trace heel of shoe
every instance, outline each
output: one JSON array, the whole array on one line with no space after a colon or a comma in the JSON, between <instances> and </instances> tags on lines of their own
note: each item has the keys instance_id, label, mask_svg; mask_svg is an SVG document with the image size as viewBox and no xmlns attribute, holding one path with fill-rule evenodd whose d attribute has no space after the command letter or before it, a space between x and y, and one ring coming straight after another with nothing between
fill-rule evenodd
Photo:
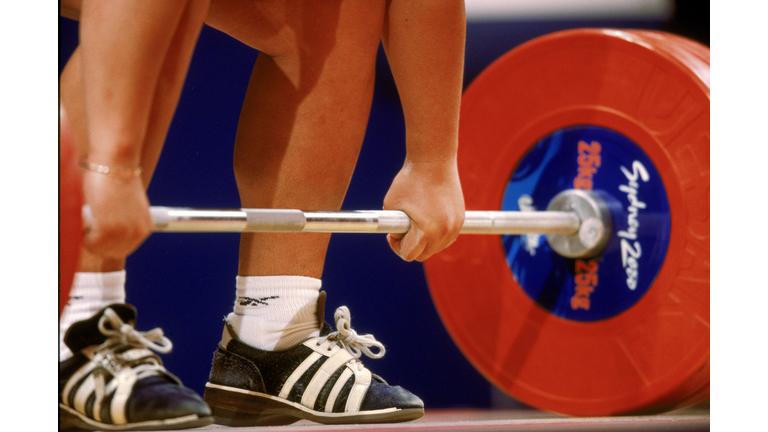
<instances>
[{"instance_id":1,"label":"heel of shoe","mask_svg":"<svg viewBox=\"0 0 768 432\"><path fill-rule=\"evenodd\" d=\"M267 394L260 397L254 392L249 392L237 389L229 390L223 386L209 383L205 387L203 398L211 408L215 423L232 427L255 426L270 426L289 425L301 419L287 413L292 410L279 402L271 400Z\"/></svg>"},{"instance_id":2,"label":"heel of shoe","mask_svg":"<svg viewBox=\"0 0 768 432\"><path fill-rule=\"evenodd\" d=\"M269 426L281 426L293 424L300 419L291 416L271 415L246 413L231 410L224 408L216 407L212 409L215 424L231 427Z\"/></svg>"}]
</instances>

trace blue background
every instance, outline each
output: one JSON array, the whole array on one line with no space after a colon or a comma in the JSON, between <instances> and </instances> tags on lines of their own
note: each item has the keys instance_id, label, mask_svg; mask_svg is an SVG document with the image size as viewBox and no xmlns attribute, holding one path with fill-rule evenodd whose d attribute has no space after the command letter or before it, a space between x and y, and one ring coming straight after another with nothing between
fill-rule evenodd
<instances>
[{"instance_id":1,"label":"blue background","mask_svg":"<svg viewBox=\"0 0 768 432\"><path fill-rule=\"evenodd\" d=\"M431 301L421 263L404 263L390 251L382 235L338 235L331 239L323 281L328 297L325 316L330 317L337 306L346 305L351 309L354 328L363 333L371 333L388 348L384 359L366 361L367 366L393 384L402 385L421 397L429 408L473 407L477 408L521 406L495 389L462 355L446 332ZM200 394L207 380L212 354L221 336L223 317L233 309L239 238L238 234L154 234L128 259L127 301L138 307L138 330L161 327L175 344L172 353L162 356L167 367ZM216 30L206 27L201 35L159 165L148 193L152 205L235 208L240 206L231 166L233 145L239 112L256 52ZM695 2L679 2L676 16L669 22L641 21L525 21L469 22L467 31L465 87L495 59L521 43L548 33L569 28L596 27L659 29L683 34L709 45L709 4ZM380 51L375 94L368 129L360 158L343 209L379 209L390 182L401 166L404 156L404 126L399 101L384 55ZM60 17L59 73L77 44L77 23Z\"/></svg>"}]
</instances>

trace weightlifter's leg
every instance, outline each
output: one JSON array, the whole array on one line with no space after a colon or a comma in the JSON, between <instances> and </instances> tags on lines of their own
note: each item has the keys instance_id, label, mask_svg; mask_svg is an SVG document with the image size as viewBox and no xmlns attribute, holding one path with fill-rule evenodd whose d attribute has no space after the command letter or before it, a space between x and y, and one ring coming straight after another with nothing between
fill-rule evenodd
<instances>
[{"instance_id":1,"label":"weightlifter's leg","mask_svg":"<svg viewBox=\"0 0 768 432\"><path fill-rule=\"evenodd\" d=\"M401 421L422 416L424 403L407 391L372 379L371 372L355 360L352 353L368 352L373 357L383 356L383 346L370 337L360 338L349 328L348 311L340 307L335 316L340 337L328 342L321 334L319 314L322 310L321 279L329 234L269 234L248 233L242 235L236 300L214 360L205 396L219 422L235 425L286 424L303 418L324 423ZM240 120L234 159L235 173L243 207L270 208L295 208L309 210L340 210L363 141L373 95L375 64L384 16L384 2L267 2L281 7L265 11L260 16L276 16L285 21L260 27L277 29L275 49L263 48L254 68ZM294 379L304 375L305 368L322 358L326 369L296 385L304 391L293 391ZM247 376L262 376L265 386L246 384Z\"/></svg>"},{"instance_id":2,"label":"weightlifter's leg","mask_svg":"<svg viewBox=\"0 0 768 432\"><path fill-rule=\"evenodd\" d=\"M243 207L264 208L298 208L304 210L334 210L340 208L355 166L364 136L373 93L375 67L383 10L380 2L363 2L366 4L285 2L284 28L290 29L294 39L287 47L274 47L274 53L260 55L255 65L241 114L234 157L235 173ZM262 316L270 310L282 310L281 302L301 302L302 324L297 323L295 313L281 313L282 319L232 314L230 323L236 323L241 336L261 348L278 350L293 346L320 329L314 314L330 234L244 233L241 238L238 292L256 294L249 287L266 284L288 289L267 308L255 308L252 312ZM293 299L301 292L306 294L306 299ZM271 296L265 290L259 297ZM288 321L295 321L287 332Z\"/></svg>"}]
</instances>

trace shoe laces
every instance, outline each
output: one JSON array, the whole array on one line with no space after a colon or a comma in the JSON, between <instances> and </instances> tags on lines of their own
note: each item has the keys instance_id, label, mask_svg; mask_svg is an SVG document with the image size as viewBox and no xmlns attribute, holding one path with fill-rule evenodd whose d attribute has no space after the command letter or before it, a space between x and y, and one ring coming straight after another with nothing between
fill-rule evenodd
<instances>
[{"instance_id":1,"label":"shoe laces","mask_svg":"<svg viewBox=\"0 0 768 432\"><path fill-rule=\"evenodd\" d=\"M342 306L336 309L334 316L337 331L333 332L326 336L326 340L335 341L356 359L351 362L358 363L362 368L362 363L356 360L363 354L373 359L377 359L383 357L385 353L385 349L382 343L378 342L373 335L368 334L364 335L359 335L356 331L351 328L351 315L347 306ZM378 348L378 352L374 353L370 347Z\"/></svg>"},{"instance_id":2,"label":"shoe laces","mask_svg":"<svg viewBox=\"0 0 768 432\"><path fill-rule=\"evenodd\" d=\"M109 342L145 347L160 353L169 353L172 349L172 344L170 340L164 336L162 329L156 328L147 332L138 332L133 325L124 322L113 309L107 308L99 321L98 326L101 333L108 338ZM106 327L107 322L111 328Z\"/></svg>"},{"instance_id":3,"label":"shoe laces","mask_svg":"<svg viewBox=\"0 0 768 432\"><path fill-rule=\"evenodd\" d=\"M147 332L137 331L133 325L124 322L114 310L107 308L98 323L98 330L107 337L106 341L99 346L96 351L114 373L118 374L128 368L133 370L136 379L165 372L161 362L150 350L160 353L169 353L173 347L171 341L163 335L162 329L156 328Z\"/></svg>"}]
</instances>

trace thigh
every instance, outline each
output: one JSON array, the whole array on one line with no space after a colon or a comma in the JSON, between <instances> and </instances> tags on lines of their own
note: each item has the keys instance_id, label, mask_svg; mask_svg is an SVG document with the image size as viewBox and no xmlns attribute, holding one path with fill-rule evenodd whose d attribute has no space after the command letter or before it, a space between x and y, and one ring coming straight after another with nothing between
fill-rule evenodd
<instances>
[{"instance_id":1,"label":"thigh","mask_svg":"<svg viewBox=\"0 0 768 432\"><path fill-rule=\"evenodd\" d=\"M275 46L268 56L263 50L256 62L242 109L236 143L235 166L242 199L248 202L249 190L259 191L256 195L265 199L294 197L305 208L316 205L329 209L340 205L353 171L364 136L373 93L376 58L384 12L383 2L367 1L342 2L336 1L307 2L269 2L288 6L280 11L285 21L273 28L281 27L285 32L278 50ZM291 190L290 194L282 194L280 190Z\"/></svg>"},{"instance_id":2,"label":"thigh","mask_svg":"<svg viewBox=\"0 0 768 432\"><path fill-rule=\"evenodd\" d=\"M376 41L380 40L385 6L384 0L314 0L310 1L296 0L212 0L206 20L206 24L221 31L264 54L275 58L294 55L311 50L326 53L333 49L340 41L350 43L362 43L372 37Z\"/></svg>"}]
</instances>

